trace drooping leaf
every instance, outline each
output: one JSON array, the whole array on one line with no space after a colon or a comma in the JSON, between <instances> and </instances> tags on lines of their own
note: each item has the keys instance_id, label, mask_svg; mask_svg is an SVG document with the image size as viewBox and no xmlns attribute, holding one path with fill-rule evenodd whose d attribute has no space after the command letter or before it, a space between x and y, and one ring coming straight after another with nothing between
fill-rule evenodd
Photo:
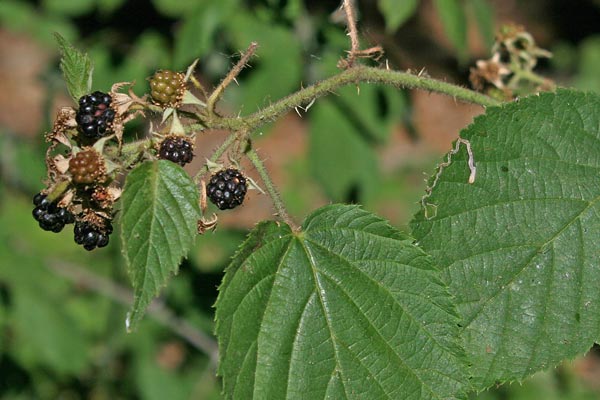
<instances>
[{"instance_id":1,"label":"drooping leaf","mask_svg":"<svg viewBox=\"0 0 600 400\"><path fill-rule=\"evenodd\" d=\"M435 5L446 34L457 51L459 60L463 62L466 57L467 53L467 22L465 12L459 0L435 0Z\"/></svg>"},{"instance_id":2,"label":"drooping leaf","mask_svg":"<svg viewBox=\"0 0 600 400\"><path fill-rule=\"evenodd\" d=\"M227 270L216 305L217 332L220 346L220 371L228 398L351 399L429 399L456 398L467 386L461 350L456 341L457 327L451 299L430 258L414 245L411 239L397 231L379 218L354 206L331 205L320 209L307 218L300 233L293 233L289 227L270 222L261 223L242 246Z\"/></svg>"},{"instance_id":3,"label":"drooping leaf","mask_svg":"<svg viewBox=\"0 0 600 400\"><path fill-rule=\"evenodd\" d=\"M75 48L58 33L55 33L55 38L59 45L62 56L60 65L69 93L76 103L81 96L91 92L93 65L91 60L87 54L81 52Z\"/></svg>"},{"instance_id":4,"label":"drooping leaf","mask_svg":"<svg viewBox=\"0 0 600 400\"><path fill-rule=\"evenodd\" d=\"M386 30L391 33L395 32L400 26L414 14L419 4L419 0L404 0L400 1L396 0L378 0L377 6L384 17L386 25Z\"/></svg>"},{"instance_id":5,"label":"drooping leaf","mask_svg":"<svg viewBox=\"0 0 600 400\"><path fill-rule=\"evenodd\" d=\"M467 184L468 171L463 150L442 174L428 202L437 205L437 212L428 220L421 211L412 223L413 234L423 248L434 257L444 272L462 317L462 332L475 379L476 388L482 389L499 381L521 379L539 370L555 365L562 360L582 354L600 337L600 253L597 248L600 235L600 96L569 90L560 90L556 93L545 93L489 110L460 134L471 143L477 167L477 179L473 185Z\"/></svg>"},{"instance_id":6,"label":"drooping leaf","mask_svg":"<svg viewBox=\"0 0 600 400\"><path fill-rule=\"evenodd\" d=\"M147 162L134 169L127 177L122 198L121 232L124 255L128 265L128 270L134 289L134 303L128 319L128 329L134 329L144 313L146 308L153 297L157 296L172 274L177 273L180 262L190 249L197 234L197 221L199 217L198 194L194 183L181 167L169 161L161 160L154 162Z\"/></svg>"}]
</instances>

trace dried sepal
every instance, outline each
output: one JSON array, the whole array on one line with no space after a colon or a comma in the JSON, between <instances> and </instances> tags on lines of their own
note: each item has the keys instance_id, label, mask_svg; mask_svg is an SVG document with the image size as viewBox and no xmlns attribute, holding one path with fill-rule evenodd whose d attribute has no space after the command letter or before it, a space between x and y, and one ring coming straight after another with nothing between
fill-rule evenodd
<instances>
[{"instance_id":1,"label":"dried sepal","mask_svg":"<svg viewBox=\"0 0 600 400\"><path fill-rule=\"evenodd\" d=\"M67 172L69 168L69 164L71 157L72 156L66 157L65 157L61 154L59 154L52 158L53 168L54 171L61 175L65 174Z\"/></svg>"},{"instance_id":2,"label":"dried sepal","mask_svg":"<svg viewBox=\"0 0 600 400\"><path fill-rule=\"evenodd\" d=\"M109 211L113 209L112 208L116 199L113 192L111 191L109 187L101 186L96 186L93 191L91 195L91 200L97 204L100 209Z\"/></svg>"},{"instance_id":3,"label":"dried sepal","mask_svg":"<svg viewBox=\"0 0 600 400\"><path fill-rule=\"evenodd\" d=\"M93 209L85 208L79 217L79 221L86 222L102 231L106 231L112 218L111 215L105 212Z\"/></svg>"},{"instance_id":4,"label":"dried sepal","mask_svg":"<svg viewBox=\"0 0 600 400\"><path fill-rule=\"evenodd\" d=\"M62 107L58 112L55 119L52 130L46 134L46 141L48 142L59 143L71 148L72 146L71 142L66 134L67 130L75 129L77 125L75 118L76 112L72 107Z\"/></svg>"},{"instance_id":5,"label":"dried sepal","mask_svg":"<svg viewBox=\"0 0 600 400\"><path fill-rule=\"evenodd\" d=\"M197 225L197 230L198 234L203 234L210 230L213 231L216 229L218 221L218 217L214 212L211 218L212 219L207 219L204 217L202 217L198 220Z\"/></svg>"}]
</instances>

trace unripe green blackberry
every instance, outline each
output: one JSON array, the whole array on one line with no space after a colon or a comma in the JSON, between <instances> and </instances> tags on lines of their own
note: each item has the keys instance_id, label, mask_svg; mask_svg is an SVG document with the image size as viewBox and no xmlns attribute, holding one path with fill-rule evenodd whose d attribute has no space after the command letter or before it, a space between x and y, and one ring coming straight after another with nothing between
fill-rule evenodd
<instances>
[{"instance_id":1,"label":"unripe green blackberry","mask_svg":"<svg viewBox=\"0 0 600 400\"><path fill-rule=\"evenodd\" d=\"M240 171L234 168L227 168L216 173L212 176L206 188L208 198L221 210L232 209L242 204L247 190L247 184L246 179Z\"/></svg>"},{"instance_id":2,"label":"unripe green blackberry","mask_svg":"<svg viewBox=\"0 0 600 400\"><path fill-rule=\"evenodd\" d=\"M33 197L33 203L35 207L32 212L33 217L38 221L40 227L46 231L59 232L63 229L66 224L74 223L74 218L73 214L63 207L58 207L56 203L50 202L45 194L39 193Z\"/></svg>"},{"instance_id":3,"label":"unripe green blackberry","mask_svg":"<svg viewBox=\"0 0 600 400\"><path fill-rule=\"evenodd\" d=\"M68 170L71 174L74 183L83 185L103 182L105 180L106 168L102 156L94 149L90 147L87 147L73 156L69 162L69 168Z\"/></svg>"},{"instance_id":4,"label":"unripe green blackberry","mask_svg":"<svg viewBox=\"0 0 600 400\"><path fill-rule=\"evenodd\" d=\"M115 110L110 107L113 98L109 94L97 91L89 95L82 96L79 100L79 108L76 114L76 120L79 130L86 138L93 139L98 139L110 133L112 127L112 123L116 114Z\"/></svg>"},{"instance_id":5,"label":"unripe green blackberry","mask_svg":"<svg viewBox=\"0 0 600 400\"><path fill-rule=\"evenodd\" d=\"M169 160L182 166L192 161L194 156L193 151L193 145L190 139L184 136L174 135L166 137L160 144L158 153L158 157L161 159Z\"/></svg>"},{"instance_id":6,"label":"unripe green blackberry","mask_svg":"<svg viewBox=\"0 0 600 400\"><path fill-rule=\"evenodd\" d=\"M166 70L159 70L149 79L151 91L151 97L154 103L165 108L171 107L176 108L181 104L185 90L185 84L184 80L185 76L183 73Z\"/></svg>"}]
</instances>

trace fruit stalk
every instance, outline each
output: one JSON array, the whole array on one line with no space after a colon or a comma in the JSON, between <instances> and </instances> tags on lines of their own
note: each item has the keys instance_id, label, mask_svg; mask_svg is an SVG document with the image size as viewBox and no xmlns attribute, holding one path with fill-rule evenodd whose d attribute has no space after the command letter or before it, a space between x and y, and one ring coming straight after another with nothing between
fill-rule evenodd
<instances>
[{"instance_id":1,"label":"fruit stalk","mask_svg":"<svg viewBox=\"0 0 600 400\"><path fill-rule=\"evenodd\" d=\"M280 218L291 227L293 231L298 232L300 231L300 227L292 220L288 213L283 201L273 183L262 161L254 149L253 150L250 145L245 154L250 161L254 166L259 174L266 188L267 192L271 198L275 209Z\"/></svg>"}]
</instances>

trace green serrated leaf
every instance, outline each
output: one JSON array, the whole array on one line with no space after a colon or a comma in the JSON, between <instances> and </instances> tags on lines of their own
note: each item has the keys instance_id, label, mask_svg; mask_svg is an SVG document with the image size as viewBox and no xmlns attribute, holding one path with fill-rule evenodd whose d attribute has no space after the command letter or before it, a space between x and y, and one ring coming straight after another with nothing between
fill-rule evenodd
<instances>
[{"instance_id":1,"label":"green serrated leaf","mask_svg":"<svg viewBox=\"0 0 600 400\"><path fill-rule=\"evenodd\" d=\"M133 330L143 315L152 298L157 296L172 274L177 273L180 262L192 246L196 235L197 223L200 214L197 190L193 182L181 167L169 161L163 160L154 162L146 162L135 169L128 175L122 196L121 234L124 254L128 267L128 272L134 288L134 303L128 319L128 329Z\"/></svg>"},{"instance_id":2,"label":"green serrated leaf","mask_svg":"<svg viewBox=\"0 0 600 400\"><path fill-rule=\"evenodd\" d=\"M437 215L428 221L420 211L412 223L413 234L425 251L433 255L444 272L462 318L462 332L474 376L475 389L482 389L500 381L519 380L535 372L555 365L562 360L583 354L600 336L600 280L598 242L600 235L600 96L570 90L560 90L556 93L545 93L499 107L490 108L460 135L470 141L479 172L473 185L467 185L468 170L463 150L442 174L428 201L437 205Z\"/></svg>"},{"instance_id":3,"label":"green serrated leaf","mask_svg":"<svg viewBox=\"0 0 600 400\"><path fill-rule=\"evenodd\" d=\"M301 233L293 233L287 225L280 226L273 222L262 223L255 229L234 258L226 273L216 305L217 332L221 359L219 371L223 378L225 392L228 398L351 399L442 399L460 397L467 384L462 352L456 341L458 329L451 299L429 257L412 244L412 239L390 227L385 221L355 206L332 205L319 209L306 219Z\"/></svg>"},{"instance_id":4,"label":"green serrated leaf","mask_svg":"<svg viewBox=\"0 0 600 400\"><path fill-rule=\"evenodd\" d=\"M55 32L55 36L60 48L62 56L60 65L69 93L76 103L81 96L89 93L91 91L92 83L93 64L87 54L81 52L75 48L58 33Z\"/></svg>"},{"instance_id":5,"label":"green serrated leaf","mask_svg":"<svg viewBox=\"0 0 600 400\"><path fill-rule=\"evenodd\" d=\"M467 22L465 13L462 6L458 0L435 0L435 5L446 34L457 51L458 53L458 58L462 63L466 58L468 50L467 45Z\"/></svg>"},{"instance_id":6,"label":"green serrated leaf","mask_svg":"<svg viewBox=\"0 0 600 400\"><path fill-rule=\"evenodd\" d=\"M419 0L404 0L400 1L396 0L378 0L377 6L384 17L386 25L386 30L390 33L394 32L407 20L414 14L419 4Z\"/></svg>"}]
</instances>

